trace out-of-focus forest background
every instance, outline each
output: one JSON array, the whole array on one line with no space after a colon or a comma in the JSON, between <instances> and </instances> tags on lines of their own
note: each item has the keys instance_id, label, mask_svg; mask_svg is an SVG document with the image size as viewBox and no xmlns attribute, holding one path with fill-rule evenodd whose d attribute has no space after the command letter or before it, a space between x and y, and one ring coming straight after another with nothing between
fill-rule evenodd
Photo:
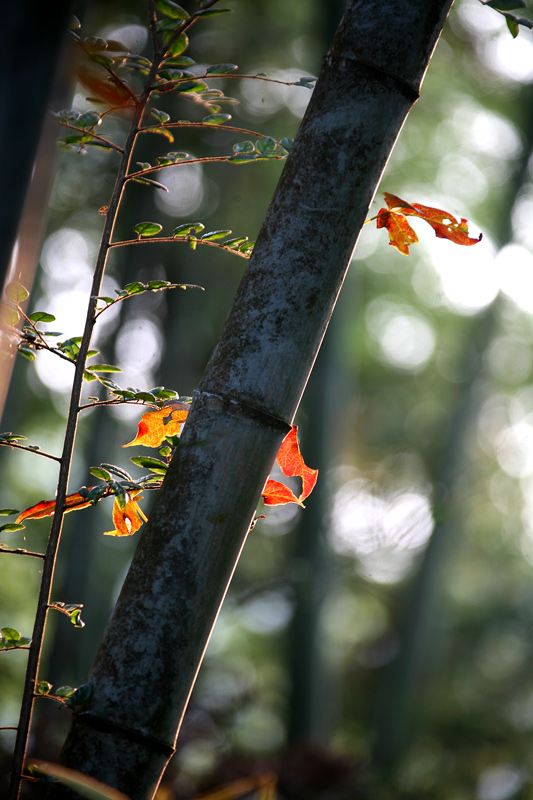
<instances>
[{"instance_id":1,"label":"out-of-focus forest background","mask_svg":"<svg viewBox=\"0 0 533 800\"><path fill-rule=\"evenodd\" d=\"M533 40L526 29L513 41L502 17L476 0L456 0L416 104L394 150L380 189L466 217L483 242L467 249L436 238L427 224L414 222L421 240L407 259L388 246L386 233L369 224L362 231L350 271L297 419L304 457L321 474L304 512L293 505L270 510L250 535L211 640L161 798L185 798L239 776L277 772L281 797L332 800L357 797L503 800L531 797L533 776ZM191 396L215 342L246 262L214 249L175 244L115 249L103 293L110 295L126 281L160 279L204 285L205 292L168 292L142 296L103 316L97 343L104 360L122 367L121 384L147 389L158 384ZM117 162L116 154L92 148L88 155L58 152L48 225L30 308L54 313L56 329L72 337L82 330L93 262ZM342 11L342 1L227 0L233 12L195 25L188 54L200 65L234 62L242 72L288 78L317 73ZM52 617L40 677L58 686L83 684L137 541L101 536L110 526L110 500L67 519L53 599L84 604L85 629L75 629L63 615ZM116 236L129 239L134 223L157 219L169 230L181 221L200 220L211 229L232 229L236 235L256 236L284 162L243 165L205 164L166 172L169 196L139 185L128 188ZM40 353L34 365L18 359L2 424L51 452L60 452L71 377L69 367ZM236 124L281 138L294 136L310 94L306 88L226 80L223 88L240 102L228 109ZM128 467L130 453L120 446L134 437L139 408L90 411L82 418L70 491L90 482L89 466L108 461ZM3 448L1 458L0 505L22 509L55 494L56 470L53 462ZM3 554L0 585L1 623L30 635L39 579L39 561ZM84 19L84 33L118 39L139 52L147 43L143 2L94 3ZM0 659L0 725L16 725L26 653L10 651ZM32 751L56 761L69 713L44 699L38 703ZM240 137L230 133L178 132L175 147L195 155L225 154ZM4 544L36 550L44 545L49 522L37 519L20 533L2 534ZM87 108L86 93L79 85L61 107ZM138 159L167 152L155 136ZM13 733L0 733L3 765L13 744ZM179 114L195 119L196 110L182 102ZM174 110L174 94L158 106ZM382 206L378 194L370 214Z\"/></svg>"}]
</instances>

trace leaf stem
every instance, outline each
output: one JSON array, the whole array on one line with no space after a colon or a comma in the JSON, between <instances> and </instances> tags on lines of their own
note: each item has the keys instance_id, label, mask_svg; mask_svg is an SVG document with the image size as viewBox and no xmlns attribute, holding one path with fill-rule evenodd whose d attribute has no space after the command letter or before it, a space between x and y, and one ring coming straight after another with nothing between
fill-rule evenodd
<instances>
[{"instance_id":1,"label":"leaf stem","mask_svg":"<svg viewBox=\"0 0 533 800\"><path fill-rule=\"evenodd\" d=\"M201 245L206 245L218 248L248 260L249 256L236 250L213 241L205 241L191 237L170 236L168 237L155 237L127 240L110 243L109 247L111 248L142 244L180 242L190 243L191 241ZM100 309L99 313L106 309ZM191 287L194 288L203 288L201 287Z\"/></svg>"}]
</instances>

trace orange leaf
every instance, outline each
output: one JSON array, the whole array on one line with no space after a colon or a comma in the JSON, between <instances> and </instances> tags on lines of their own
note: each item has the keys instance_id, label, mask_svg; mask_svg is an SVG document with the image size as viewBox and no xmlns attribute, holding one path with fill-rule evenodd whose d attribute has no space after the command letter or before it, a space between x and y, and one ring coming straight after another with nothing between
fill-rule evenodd
<instances>
[{"instance_id":1,"label":"orange leaf","mask_svg":"<svg viewBox=\"0 0 533 800\"><path fill-rule=\"evenodd\" d=\"M171 436L178 435L182 424L186 420L190 407L186 404L172 403L164 406L156 411L148 412L142 415L141 419L138 425L137 434L134 440L122 446L127 447L137 445L142 445L155 448L160 446L167 436Z\"/></svg>"},{"instance_id":2,"label":"orange leaf","mask_svg":"<svg viewBox=\"0 0 533 800\"><path fill-rule=\"evenodd\" d=\"M134 107L135 103L133 98L125 87L109 78L104 79L84 67L78 68L78 78L84 87L88 89L97 99L104 102L112 108L117 108Z\"/></svg>"},{"instance_id":3,"label":"orange leaf","mask_svg":"<svg viewBox=\"0 0 533 800\"><path fill-rule=\"evenodd\" d=\"M269 479L265 486L262 494L263 502L267 505L272 505L285 504L293 502L302 505L291 490L291 489L281 483L271 479Z\"/></svg>"},{"instance_id":4,"label":"orange leaf","mask_svg":"<svg viewBox=\"0 0 533 800\"><path fill-rule=\"evenodd\" d=\"M482 240L482 234L477 238L468 237L468 222L462 217L460 223L455 217L444 210L426 206L418 203L410 204L393 194L384 192L384 196L389 210L381 209L377 216L377 228L385 227L389 230L390 244L406 255L409 255L409 245L418 242L416 234L407 221L404 216L415 216L425 220L434 230L437 237L446 239L460 245L471 246ZM408 241L410 234L416 237L413 241ZM399 209L394 212L390 209Z\"/></svg>"},{"instance_id":5,"label":"orange leaf","mask_svg":"<svg viewBox=\"0 0 533 800\"><path fill-rule=\"evenodd\" d=\"M436 236L440 238L445 238L457 244L465 246L469 246L477 244L483 238L481 233L478 238L470 238L468 235L468 224L466 219L462 218L460 222L448 212L416 203L412 204L416 210L416 215L422 218L432 226L435 231ZM405 209L404 214L414 214L415 212Z\"/></svg>"},{"instance_id":6,"label":"orange leaf","mask_svg":"<svg viewBox=\"0 0 533 800\"><path fill-rule=\"evenodd\" d=\"M389 210L396 208L409 208L413 209L414 207L402 199L395 195L387 192L383 192L386 203Z\"/></svg>"},{"instance_id":7,"label":"orange leaf","mask_svg":"<svg viewBox=\"0 0 533 800\"><path fill-rule=\"evenodd\" d=\"M56 501L40 501L40 502L21 513L15 522L19 524L24 520L34 518L32 519L42 518L53 515L55 510ZM74 510L82 509L91 505L91 501L84 498L78 493L66 496L65 507L65 513Z\"/></svg>"},{"instance_id":8,"label":"orange leaf","mask_svg":"<svg viewBox=\"0 0 533 800\"><path fill-rule=\"evenodd\" d=\"M315 486L319 470L309 468L303 460L299 447L297 435L297 426L292 426L291 430L284 439L277 454L276 460L283 474L288 477L296 476L302 478L302 492L297 499L292 491L277 481L268 480L262 494L265 504L274 505L295 502L302 506L304 501L309 495Z\"/></svg>"},{"instance_id":9,"label":"orange leaf","mask_svg":"<svg viewBox=\"0 0 533 800\"><path fill-rule=\"evenodd\" d=\"M409 255L409 246L418 243L419 239L416 233L407 220L402 214L384 209L381 209L378 214L376 224L378 229L384 227L388 230L390 240L389 244L394 247L401 253L405 255Z\"/></svg>"},{"instance_id":10,"label":"orange leaf","mask_svg":"<svg viewBox=\"0 0 533 800\"><path fill-rule=\"evenodd\" d=\"M138 501L144 498L134 499L140 492L130 492L131 499L125 504L123 508L120 508L117 498L115 498L113 509L113 522L115 529L111 531L104 532L104 535L121 536L128 536L135 533L147 519L144 513L138 505Z\"/></svg>"}]
</instances>

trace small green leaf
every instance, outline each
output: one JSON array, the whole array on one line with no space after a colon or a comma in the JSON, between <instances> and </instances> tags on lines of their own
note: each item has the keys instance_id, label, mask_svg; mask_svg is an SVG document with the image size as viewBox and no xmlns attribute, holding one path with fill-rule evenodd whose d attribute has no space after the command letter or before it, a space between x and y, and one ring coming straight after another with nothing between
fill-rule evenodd
<instances>
[{"instance_id":1,"label":"small green leaf","mask_svg":"<svg viewBox=\"0 0 533 800\"><path fill-rule=\"evenodd\" d=\"M201 241L213 241L224 238L233 232L230 230L218 230L209 232L201 236Z\"/></svg>"},{"instance_id":2,"label":"small green leaf","mask_svg":"<svg viewBox=\"0 0 533 800\"><path fill-rule=\"evenodd\" d=\"M236 153L228 158L229 162L238 164L241 163L248 163L257 160L255 153L241 152L243 153Z\"/></svg>"},{"instance_id":3,"label":"small green leaf","mask_svg":"<svg viewBox=\"0 0 533 800\"><path fill-rule=\"evenodd\" d=\"M30 361L35 361L35 354L31 349L26 347L26 346L21 345L23 346L19 346L18 350L19 354Z\"/></svg>"},{"instance_id":4,"label":"small green leaf","mask_svg":"<svg viewBox=\"0 0 533 800\"><path fill-rule=\"evenodd\" d=\"M135 392L135 399L140 400L144 402L151 403L155 402L156 398L152 393L143 391Z\"/></svg>"},{"instance_id":5,"label":"small green leaf","mask_svg":"<svg viewBox=\"0 0 533 800\"><path fill-rule=\"evenodd\" d=\"M181 93L200 93L208 89L207 85L202 81L185 81L177 85L176 90Z\"/></svg>"},{"instance_id":6,"label":"small green leaf","mask_svg":"<svg viewBox=\"0 0 533 800\"><path fill-rule=\"evenodd\" d=\"M133 477L126 471L124 469L120 468L115 465L106 463L102 463L101 466L107 469L111 472L119 477L127 480L131 482Z\"/></svg>"},{"instance_id":7,"label":"small green leaf","mask_svg":"<svg viewBox=\"0 0 533 800\"><path fill-rule=\"evenodd\" d=\"M154 281L149 281L147 285L147 289L155 291L164 288L168 287L171 285L169 281L159 280L152 280Z\"/></svg>"},{"instance_id":8,"label":"small green leaf","mask_svg":"<svg viewBox=\"0 0 533 800\"><path fill-rule=\"evenodd\" d=\"M55 316L51 314L44 312L33 312L29 317L29 319L36 323L41 322L51 322L56 320Z\"/></svg>"},{"instance_id":9,"label":"small green leaf","mask_svg":"<svg viewBox=\"0 0 533 800\"><path fill-rule=\"evenodd\" d=\"M158 391L152 390L152 392L156 397L158 399L164 400L173 398L177 396L177 392L170 390L162 389Z\"/></svg>"},{"instance_id":10,"label":"small green leaf","mask_svg":"<svg viewBox=\"0 0 533 800\"><path fill-rule=\"evenodd\" d=\"M280 143L284 149L289 153L293 145L294 141L293 139L283 137L280 141Z\"/></svg>"},{"instance_id":11,"label":"small green leaf","mask_svg":"<svg viewBox=\"0 0 533 800\"><path fill-rule=\"evenodd\" d=\"M156 6L159 11L172 19L184 20L189 18L189 14L182 7L170 0L156 0Z\"/></svg>"},{"instance_id":12,"label":"small green leaf","mask_svg":"<svg viewBox=\"0 0 533 800\"><path fill-rule=\"evenodd\" d=\"M238 69L238 65L227 63L225 64L219 64L213 65L207 68L206 74L223 74L232 72Z\"/></svg>"},{"instance_id":13,"label":"small green leaf","mask_svg":"<svg viewBox=\"0 0 533 800\"><path fill-rule=\"evenodd\" d=\"M76 689L75 687L67 686L62 686L57 689L55 693L56 697L64 698L71 697L75 693Z\"/></svg>"},{"instance_id":14,"label":"small green leaf","mask_svg":"<svg viewBox=\"0 0 533 800\"><path fill-rule=\"evenodd\" d=\"M515 17L509 14L505 14L507 26L513 38L517 37L519 33L519 25Z\"/></svg>"},{"instance_id":15,"label":"small green leaf","mask_svg":"<svg viewBox=\"0 0 533 800\"><path fill-rule=\"evenodd\" d=\"M233 9L207 9L203 10L200 10L196 12L195 16L200 16L206 17L218 15L225 13L233 13Z\"/></svg>"},{"instance_id":16,"label":"small green leaf","mask_svg":"<svg viewBox=\"0 0 533 800\"><path fill-rule=\"evenodd\" d=\"M0 509L0 516L7 516L12 515L16 513L17 513L18 515L19 511L15 509L5 508L4 509Z\"/></svg>"},{"instance_id":17,"label":"small green leaf","mask_svg":"<svg viewBox=\"0 0 533 800\"><path fill-rule=\"evenodd\" d=\"M15 281L8 283L5 289L5 296L11 301L15 303L21 303L29 297L29 293L27 289L21 284Z\"/></svg>"},{"instance_id":18,"label":"small green leaf","mask_svg":"<svg viewBox=\"0 0 533 800\"><path fill-rule=\"evenodd\" d=\"M253 142L248 140L238 143L234 144L233 149L234 154L246 153L255 153L255 146Z\"/></svg>"},{"instance_id":19,"label":"small green leaf","mask_svg":"<svg viewBox=\"0 0 533 800\"><path fill-rule=\"evenodd\" d=\"M39 695L48 695L52 688L52 684L46 681L40 681L35 684L35 693Z\"/></svg>"},{"instance_id":20,"label":"small green leaf","mask_svg":"<svg viewBox=\"0 0 533 800\"><path fill-rule=\"evenodd\" d=\"M97 503L103 496L107 490L107 486L101 485L99 486L93 487L89 490L88 494L87 499L90 500L93 505Z\"/></svg>"},{"instance_id":21,"label":"small green leaf","mask_svg":"<svg viewBox=\"0 0 533 800\"><path fill-rule=\"evenodd\" d=\"M156 473L160 473L164 474L168 469L168 465L164 462L156 458L150 457L138 456L140 457L131 457L130 460L136 465L145 468L147 468Z\"/></svg>"},{"instance_id":22,"label":"small green leaf","mask_svg":"<svg viewBox=\"0 0 533 800\"><path fill-rule=\"evenodd\" d=\"M526 3L522 0L489 0L485 4L492 8L503 11L510 11L517 8L526 8Z\"/></svg>"},{"instance_id":23,"label":"small green leaf","mask_svg":"<svg viewBox=\"0 0 533 800\"><path fill-rule=\"evenodd\" d=\"M88 128L92 128L100 124L101 124L101 115L94 111L87 111L79 116L75 123L76 127L79 127L84 129Z\"/></svg>"},{"instance_id":24,"label":"small green leaf","mask_svg":"<svg viewBox=\"0 0 533 800\"><path fill-rule=\"evenodd\" d=\"M185 223L176 227L173 231L173 236L184 236L193 233L199 233L205 229L205 225L198 222L192 223Z\"/></svg>"},{"instance_id":25,"label":"small green leaf","mask_svg":"<svg viewBox=\"0 0 533 800\"><path fill-rule=\"evenodd\" d=\"M162 124L169 122L170 118L170 114L164 111L159 110L155 108L151 110L151 114Z\"/></svg>"},{"instance_id":26,"label":"small green leaf","mask_svg":"<svg viewBox=\"0 0 533 800\"><path fill-rule=\"evenodd\" d=\"M149 169L152 167L151 163L147 162L136 162L142 171Z\"/></svg>"},{"instance_id":27,"label":"small green leaf","mask_svg":"<svg viewBox=\"0 0 533 800\"><path fill-rule=\"evenodd\" d=\"M150 127L142 130L143 133L153 133L162 135L167 138L169 142L174 143L174 138L171 132L167 129L163 127Z\"/></svg>"},{"instance_id":28,"label":"small green leaf","mask_svg":"<svg viewBox=\"0 0 533 800\"><path fill-rule=\"evenodd\" d=\"M197 242L197 240L195 239L190 239L189 242L190 249L195 250L196 250Z\"/></svg>"},{"instance_id":29,"label":"small green leaf","mask_svg":"<svg viewBox=\"0 0 533 800\"><path fill-rule=\"evenodd\" d=\"M203 123L209 125L220 125L232 119L231 115L222 113L218 113L216 114L212 114L205 117L202 120Z\"/></svg>"},{"instance_id":30,"label":"small green leaf","mask_svg":"<svg viewBox=\"0 0 533 800\"><path fill-rule=\"evenodd\" d=\"M106 470L100 467L92 467L89 472L95 477L102 480L107 481L113 480L111 474Z\"/></svg>"},{"instance_id":31,"label":"small green leaf","mask_svg":"<svg viewBox=\"0 0 533 800\"><path fill-rule=\"evenodd\" d=\"M93 693L93 686L89 684L85 684L78 687L74 693L69 699L69 705L79 710L83 706L87 704L91 698Z\"/></svg>"},{"instance_id":32,"label":"small green leaf","mask_svg":"<svg viewBox=\"0 0 533 800\"><path fill-rule=\"evenodd\" d=\"M113 365L101 364L92 364L88 367L92 372L103 373L111 373L122 372L122 369Z\"/></svg>"},{"instance_id":33,"label":"small green leaf","mask_svg":"<svg viewBox=\"0 0 533 800\"><path fill-rule=\"evenodd\" d=\"M133 229L137 234L139 239L144 236L145 237L149 237L153 236L157 234L162 230L162 226L158 223L150 222L142 222L135 225Z\"/></svg>"},{"instance_id":34,"label":"small green leaf","mask_svg":"<svg viewBox=\"0 0 533 800\"><path fill-rule=\"evenodd\" d=\"M187 49L189 42L187 35L185 33L181 33L172 43L168 48L167 53L168 57L169 56L175 57L180 55ZM168 32L163 35L165 46L170 39L172 34L172 33Z\"/></svg>"},{"instance_id":35,"label":"small green leaf","mask_svg":"<svg viewBox=\"0 0 533 800\"><path fill-rule=\"evenodd\" d=\"M277 142L271 137L267 137L257 140L255 147L256 151L258 155L266 156L270 156L275 154L276 149L278 146Z\"/></svg>"},{"instance_id":36,"label":"small green leaf","mask_svg":"<svg viewBox=\"0 0 533 800\"><path fill-rule=\"evenodd\" d=\"M142 283L138 281L134 281L127 284L123 287L125 291L129 294L135 294L144 292L146 290L146 286Z\"/></svg>"},{"instance_id":37,"label":"small green leaf","mask_svg":"<svg viewBox=\"0 0 533 800\"><path fill-rule=\"evenodd\" d=\"M240 245L248 241L248 237L239 237L231 239L230 239L224 242L224 246L226 247L235 248L239 245Z\"/></svg>"},{"instance_id":38,"label":"small green leaf","mask_svg":"<svg viewBox=\"0 0 533 800\"><path fill-rule=\"evenodd\" d=\"M21 524L15 523L8 523L0 527L0 531L11 532L13 532L21 530L25 528L25 526Z\"/></svg>"}]
</instances>

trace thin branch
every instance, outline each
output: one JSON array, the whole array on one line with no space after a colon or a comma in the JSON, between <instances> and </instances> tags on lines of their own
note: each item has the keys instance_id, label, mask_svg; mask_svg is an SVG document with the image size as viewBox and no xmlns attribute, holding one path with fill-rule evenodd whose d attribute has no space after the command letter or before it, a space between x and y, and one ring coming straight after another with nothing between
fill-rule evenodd
<instances>
[{"instance_id":1,"label":"thin branch","mask_svg":"<svg viewBox=\"0 0 533 800\"><path fill-rule=\"evenodd\" d=\"M157 72L158 64L154 64L134 110L115 184L110 201L95 267L84 329L76 362L57 488L55 510L43 564L42 577L21 705L19 725L14 749L9 800L17 800L19 792L34 702L34 688L37 677L56 561L66 504L68 482L76 433L78 413L86 364L95 321L96 304L105 270L110 242L115 224L137 133L149 95L148 88Z\"/></svg>"},{"instance_id":2,"label":"thin branch","mask_svg":"<svg viewBox=\"0 0 533 800\"><path fill-rule=\"evenodd\" d=\"M205 241L201 239L196 239L192 237L182 237L174 236L172 237L155 237L127 240L112 243L108 246L111 248L119 247L142 244L159 243L182 242L190 243L193 242L197 244L215 247L243 258L248 259L249 255L243 253L219 243L215 241ZM193 288L204 288L199 286ZM106 309L101 309L100 312Z\"/></svg>"},{"instance_id":3,"label":"thin branch","mask_svg":"<svg viewBox=\"0 0 533 800\"><path fill-rule=\"evenodd\" d=\"M45 554L36 552L29 551L22 548L10 549L5 548L0 545L0 553L14 554L32 557L43 559L45 558Z\"/></svg>"},{"instance_id":4,"label":"thin branch","mask_svg":"<svg viewBox=\"0 0 533 800\"><path fill-rule=\"evenodd\" d=\"M150 32L152 44L152 49L154 56L154 61L156 58L156 54L158 54L160 49L159 44L156 26L157 22L157 17L155 7L154 0L147 0L148 11L149 25Z\"/></svg>"},{"instance_id":5,"label":"thin branch","mask_svg":"<svg viewBox=\"0 0 533 800\"><path fill-rule=\"evenodd\" d=\"M225 123L219 125L215 125L204 122L176 121L178 122L174 122L164 123L160 125L151 125L140 129L139 133L148 132L155 129L162 128L169 129L183 127L203 128L211 130L229 130L252 136L259 138L269 138L268 134L263 134L259 132L236 126L232 126Z\"/></svg>"},{"instance_id":6,"label":"thin branch","mask_svg":"<svg viewBox=\"0 0 533 800\"><path fill-rule=\"evenodd\" d=\"M134 294L122 295L115 298L104 307L96 311L95 316L96 320L102 313L114 305L127 299L133 298L145 292L135 292ZM156 290L146 289L146 291L163 291L175 288L183 288L181 289L194 288L202 290L200 291L205 291L203 287L199 285L185 284L168 284L170 285L160 287ZM110 247L120 246L124 244L129 244L137 242L139 240L133 240L128 242L119 242L110 244ZM159 239L159 241L166 241L166 239ZM97 300L102 298L98 297Z\"/></svg>"},{"instance_id":7,"label":"thin branch","mask_svg":"<svg viewBox=\"0 0 533 800\"><path fill-rule=\"evenodd\" d=\"M18 444L13 442L0 440L0 446L4 446L22 450L48 458L57 462L61 464L61 458L48 453L31 447Z\"/></svg>"},{"instance_id":8,"label":"thin branch","mask_svg":"<svg viewBox=\"0 0 533 800\"><path fill-rule=\"evenodd\" d=\"M228 162L233 156L214 156L212 157L205 157L185 159L169 164L152 166L142 171L134 172L127 175L126 180L129 181L133 179L141 177L144 175L149 174L172 167L178 167L187 164L201 163ZM250 159L250 164L254 161L271 160L285 160L287 156L281 155L277 156L259 157L256 159Z\"/></svg>"},{"instance_id":9,"label":"thin branch","mask_svg":"<svg viewBox=\"0 0 533 800\"><path fill-rule=\"evenodd\" d=\"M124 152L122 148L109 140L93 132L92 130L82 129L71 124L56 118L57 124L81 134L85 133L92 135L96 139L112 149L114 149L122 154Z\"/></svg>"}]
</instances>

